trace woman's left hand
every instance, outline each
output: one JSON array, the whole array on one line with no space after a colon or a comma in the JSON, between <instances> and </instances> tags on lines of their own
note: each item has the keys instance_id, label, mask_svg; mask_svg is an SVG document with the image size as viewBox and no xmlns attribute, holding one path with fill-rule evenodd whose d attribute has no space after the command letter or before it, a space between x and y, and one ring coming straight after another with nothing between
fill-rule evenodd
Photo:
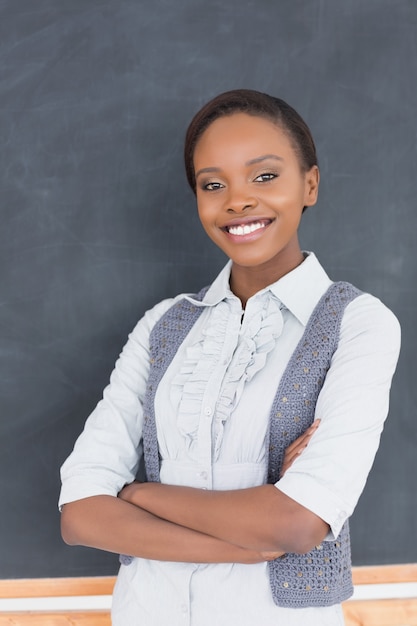
<instances>
[{"instance_id":1,"label":"woman's left hand","mask_svg":"<svg viewBox=\"0 0 417 626\"><path fill-rule=\"evenodd\" d=\"M297 457L304 451L307 446L320 423L320 419L316 419L310 427L299 437L291 444L288 447L285 452L284 459L280 474L281 479L285 473L289 468Z\"/></svg>"}]
</instances>

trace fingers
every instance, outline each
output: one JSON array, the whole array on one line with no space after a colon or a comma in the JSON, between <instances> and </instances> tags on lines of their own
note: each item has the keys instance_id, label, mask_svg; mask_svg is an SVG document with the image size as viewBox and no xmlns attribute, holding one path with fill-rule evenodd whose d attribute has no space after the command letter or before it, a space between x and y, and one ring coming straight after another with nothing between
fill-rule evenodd
<instances>
[{"instance_id":1,"label":"fingers","mask_svg":"<svg viewBox=\"0 0 417 626\"><path fill-rule=\"evenodd\" d=\"M280 557L284 554L286 554L283 552L267 551L263 551L260 553L263 560L267 561L271 561L276 559Z\"/></svg>"},{"instance_id":2,"label":"fingers","mask_svg":"<svg viewBox=\"0 0 417 626\"><path fill-rule=\"evenodd\" d=\"M296 450L300 450L304 449L310 440L320 423L320 419L316 419L311 426L287 448L285 454L291 454Z\"/></svg>"},{"instance_id":3,"label":"fingers","mask_svg":"<svg viewBox=\"0 0 417 626\"><path fill-rule=\"evenodd\" d=\"M283 464L281 470L280 477L282 477L287 470L291 466L294 461L305 449L308 445L312 437L316 431L320 423L320 419L316 419L310 427L287 448L285 452Z\"/></svg>"}]
</instances>

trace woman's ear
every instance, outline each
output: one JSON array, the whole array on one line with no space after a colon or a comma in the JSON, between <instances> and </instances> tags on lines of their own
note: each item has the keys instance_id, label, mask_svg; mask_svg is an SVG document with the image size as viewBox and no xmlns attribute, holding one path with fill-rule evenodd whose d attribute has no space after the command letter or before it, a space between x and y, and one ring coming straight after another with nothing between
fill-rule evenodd
<instances>
[{"instance_id":1,"label":"woman's ear","mask_svg":"<svg viewBox=\"0 0 417 626\"><path fill-rule=\"evenodd\" d=\"M305 189L304 206L313 206L317 202L320 177L318 166L314 165L305 175Z\"/></svg>"}]
</instances>

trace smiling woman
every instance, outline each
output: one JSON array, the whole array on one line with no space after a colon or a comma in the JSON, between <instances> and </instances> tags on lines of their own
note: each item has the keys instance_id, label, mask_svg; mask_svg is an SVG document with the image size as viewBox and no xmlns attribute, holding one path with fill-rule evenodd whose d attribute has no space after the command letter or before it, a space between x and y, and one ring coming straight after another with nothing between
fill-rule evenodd
<instances>
[{"instance_id":1,"label":"smiling woman","mask_svg":"<svg viewBox=\"0 0 417 626\"><path fill-rule=\"evenodd\" d=\"M399 352L399 327L395 316L378 300L347 283L333 283L313 253L301 251L297 232L304 209L317 201L319 181L317 159L310 131L298 114L282 100L255 91L239 90L219 95L196 114L188 129L185 148L187 178L196 195L199 216L207 234L231 259L212 284L195 295L183 294L155 305L134 328L112 374L110 383L62 469L62 533L65 541L123 554L112 605L112 624L182 624L185 617L192 626L274 624L335 626L343 624L342 602L352 594L348 520L361 493L374 459L388 407L389 389ZM134 481L143 452L147 483Z\"/></svg>"},{"instance_id":2,"label":"smiling woman","mask_svg":"<svg viewBox=\"0 0 417 626\"><path fill-rule=\"evenodd\" d=\"M206 129L196 145L194 155L197 201L200 220L208 235L233 261L231 276L232 290L245 304L248 298L277 280L302 263L303 259L298 239L298 228L304 207L313 205L317 200L319 177L317 164L305 171L288 133L275 123L265 118L243 113L235 113L217 119Z\"/></svg>"}]
</instances>

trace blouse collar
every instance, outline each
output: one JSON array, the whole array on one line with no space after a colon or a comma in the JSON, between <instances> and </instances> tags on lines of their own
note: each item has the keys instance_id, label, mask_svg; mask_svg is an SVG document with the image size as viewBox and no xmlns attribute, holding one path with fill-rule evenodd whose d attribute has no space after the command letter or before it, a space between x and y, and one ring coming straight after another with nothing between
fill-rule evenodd
<instances>
[{"instance_id":1,"label":"blouse collar","mask_svg":"<svg viewBox=\"0 0 417 626\"><path fill-rule=\"evenodd\" d=\"M271 293L305 326L320 298L332 283L330 279L313 252L304 252L305 260L293 270L252 297L257 298L267 292ZM229 283L232 261L229 261L221 271L209 288L201 302L196 300L190 296L186 296L189 301L198 306L212 307L224 300L237 298L230 290Z\"/></svg>"}]
</instances>

